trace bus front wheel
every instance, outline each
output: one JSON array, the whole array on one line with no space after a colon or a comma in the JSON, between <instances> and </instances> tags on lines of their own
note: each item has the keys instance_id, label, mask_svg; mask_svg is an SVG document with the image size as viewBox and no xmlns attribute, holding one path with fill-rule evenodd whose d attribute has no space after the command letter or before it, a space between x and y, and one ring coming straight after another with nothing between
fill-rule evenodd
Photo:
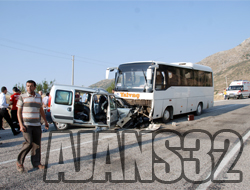
<instances>
[{"instance_id":1,"label":"bus front wheel","mask_svg":"<svg viewBox=\"0 0 250 190\"><path fill-rule=\"evenodd\" d=\"M171 116L171 112L169 108L166 108L163 114L162 120L164 124L165 123L169 122Z\"/></svg>"}]
</instances>

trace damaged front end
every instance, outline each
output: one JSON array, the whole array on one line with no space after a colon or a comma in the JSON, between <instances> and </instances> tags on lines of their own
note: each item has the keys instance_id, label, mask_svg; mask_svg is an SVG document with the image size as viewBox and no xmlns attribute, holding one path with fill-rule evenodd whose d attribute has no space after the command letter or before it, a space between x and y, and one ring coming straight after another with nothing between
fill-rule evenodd
<instances>
[{"instance_id":1,"label":"damaged front end","mask_svg":"<svg viewBox=\"0 0 250 190\"><path fill-rule=\"evenodd\" d=\"M118 111L119 115L119 119L116 125L120 128L133 128L151 130L156 130L161 126L159 125L153 124L152 120L149 116L151 110L152 109L148 106L151 105L151 101L139 101L137 102L141 104L140 105L136 104L134 100L130 100L130 101L122 99L118 99L119 103L116 105L119 105ZM129 102L132 101L134 102Z\"/></svg>"},{"instance_id":2,"label":"damaged front end","mask_svg":"<svg viewBox=\"0 0 250 190\"><path fill-rule=\"evenodd\" d=\"M148 126L149 122L149 118L144 116L143 112L142 112L140 107L135 108L137 109L129 109L128 113L126 114L125 114L123 109L121 115L119 122L118 120L117 125L121 128L144 128ZM120 112L118 108L118 114Z\"/></svg>"}]
</instances>

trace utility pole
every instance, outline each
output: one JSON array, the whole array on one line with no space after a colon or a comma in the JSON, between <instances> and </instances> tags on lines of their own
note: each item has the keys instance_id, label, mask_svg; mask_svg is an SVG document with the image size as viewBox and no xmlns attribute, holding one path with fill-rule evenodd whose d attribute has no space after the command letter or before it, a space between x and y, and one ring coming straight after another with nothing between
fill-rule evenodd
<instances>
[{"instance_id":1,"label":"utility pole","mask_svg":"<svg viewBox=\"0 0 250 190\"><path fill-rule=\"evenodd\" d=\"M226 79L226 89L228 87L227 82L227 76L225 77Z\"/></svg>"},{"instance_id":2,"label":"utility pole","mask_svg":"<svg viewBox=\"0 0 250 190\"><path fill-rule=\"evenodd\" d=\"M72 55L72 85L74 85L74 55Z\"/></svg>"}]
</instances>

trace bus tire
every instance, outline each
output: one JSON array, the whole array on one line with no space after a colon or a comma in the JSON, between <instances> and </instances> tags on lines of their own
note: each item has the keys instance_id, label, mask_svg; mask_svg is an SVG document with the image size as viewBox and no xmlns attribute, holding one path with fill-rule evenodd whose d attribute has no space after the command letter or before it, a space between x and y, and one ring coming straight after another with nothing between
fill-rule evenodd
<instances>
[{"instance_id":1,"label":"bus tire","mask_svg":"<svg viewBox=\"0 0 250 190\"><path fill-rule=\"evenodd\" d=\"M195 115L199 116L200 114L201 116L202 110L202 103L199 103L197 107L197 109L195 113Z\"/></svg>"},{"instance_id":2,"label":"bus tire","mask_svg":"<svg viewBox=\"0 0 250 190\"><path fill-rule=\"evenodd\" d=\"M69 125L64 123L53 122L55 127L56 127L57 130L64 130L68 129Z\"/></svg>"},{"instance_id":3,"label":"bus tire","mask_svg":"<svg viewBox=\"0 0 250 190\"><path fill-rule=\"evenodd\" d=\"M163 114L162 120L164 124L165 123L166 123L170 121L171 116L171 112L169 107L167 108L166 108Z\"/></svg>"}]
</instances>

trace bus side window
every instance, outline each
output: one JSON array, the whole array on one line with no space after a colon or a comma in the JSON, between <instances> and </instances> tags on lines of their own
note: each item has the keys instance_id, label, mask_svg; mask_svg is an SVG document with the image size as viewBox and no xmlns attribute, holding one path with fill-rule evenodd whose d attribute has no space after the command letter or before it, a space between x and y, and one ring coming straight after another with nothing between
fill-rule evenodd
<instances>
[{"instance_id":1,"label":"bus side window","mask_svg":"<svg viewBox=\"0 0 250 190\"><path fill-rule=\"evenodd\" d=\"M169 86L180 86L181 82L180 79L180 72L179 68L173 68L173 67L171 68L169 67L168 75L169 79Z\"/></svg>"},{"instance_id":2,"label":"bus side window","mask_svg":"<svg viewBox=\"0 0 250 190\"><path fill-rule=\"evenodd\" d=\"M193 73L193 86L198 86L198 71L194 70Z\"/></svg>"},{"instance_id":3,"label":"bus side window","mask_svg":"<svg viewBox=\"0 0 250 190\"><path fill-rule=\"evenodd\" d=\"M212 86L212 73L207 72L205 73L206 79L206 86Z\"/></svg>"},{"instance_id":4,"label":"bus side window","mask_svg":"<svg viewBox=\"0 0 250 190\"><path fill-rule=\"evenodd\" d=\"M180 75L181 79L181 86L187 86L188 84L186 76L186 69L181 69L181 77Z\"/></svg>"},{"instance_id":5,"label":"bus side window","mask_svg":"<svg viewBox=\"0 0 250 190\"><path fill-rule=\"evenodd\" d=\"M168 80L169 86L172 86L172 78L173 76L171 71L168 71Z\"/></svg>"},{"instance_id":6,"label":"bus side window","mask_svg":"<svg viewBox=\"0 0 250 190\"><path fill-rule=\"evenodd\" d=\"M193 74L192 70L187 70L186 68L184 75L184 77L186 81L186 86L193 86L194 80L193 79L192 72Z\"/></svg>"},{"instance_id":7,"label":"bus side window","mask_svg":"<svg viewBox=\"0 0 250 190\"><path fill-rule=\"evenodd\" d=\"M205 86L205 72L203 71L198 71L198 86Z\"/></svg>"},{"instance_id":8,"label":"bus side window","mask_svg":"<svg viewBox=\"0 0 250 190\"><path fill-rule=\"evenodd\" d=\"M175 68L176 72L177 82L177 86L181 86L181 72L179 68Z\"/></svg>"},{"instance_id":9,"label":"bus side window","mask_svg":"<svg viewBox=\"0 0 250 190\"><path fill-rule=\"evenodd\" d=\"M158 90L165 90L167 86L166 84L167 84L166 74L165 74L164 70L158 70L157 69L156 74L155 89Z\"/></svg>"}]
</instances>

